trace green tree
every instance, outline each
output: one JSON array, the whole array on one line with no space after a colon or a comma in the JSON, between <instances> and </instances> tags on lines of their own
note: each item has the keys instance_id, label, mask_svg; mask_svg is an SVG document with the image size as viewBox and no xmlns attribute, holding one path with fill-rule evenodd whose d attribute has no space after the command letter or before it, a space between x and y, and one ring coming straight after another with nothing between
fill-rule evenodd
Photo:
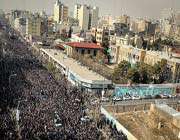
<instances>
[{"instance_id":1,"label":"green tree","mask_svg":"<svg viewBox=\"0 0 180 140\"><path fill-rule=\"evenodd\" d=\"M153 71L153 67L149 65L142 62L143 63L137 63L136 66L137 70L138 69L140 76L140 83L147 84L151 82L152 80Z\"/></svg>"},{"instance_id":2,"label":"green tree","mask_svg":"<svg viewBox=\"0 0 180 140\"><path fill-rule=\"evenodd\" d=\"M56 68L53 63L49 62L48 63L46 66L46 68L47 68L49 72L54 73L56 70Z\"/></svg>"},{"instance_id":3,"label":"green tree","mask_svg":"<svg viewBox=\"0 0 180 140\"><path fill-rule=\"evenodd\" d=\"M168 80L169 80L169 76L171 75L171 72L169 68L168 69L167 60L165 59L163 59L157 63L153 66L154 72L153 70L154 82L158 84L159 84L164 82Z\"/></svg>"},{"instance_id":4,"label":"green tree","mask_svg":"<svg viewBox=\"0 0 180 140\"><path fill-rule=\"evenodd\" d=\"M127 79L131 81L133 83L140 83L140 74L138 70L139 69L134 68L130 68L128 71L127 76L126 74Z\"/></svg>"},{"instance_id":5,"label":"green tree","mask_svg":"<svg viewBox=\"0 0 180 140\"><path fill-rule=\"evenodd\" d=\"M123 83L127 82L126 76L128 71L131 66L131 64L130 63L126 61L122 61L114 70L113 74L112 78L113 76L113 81L117 82L118 83Z\"/></svg>"},{"instance_id":6,"label":"green tree","mask_svg":"<svg viewBox=\"0 0 180 140\"><path fill-rule=\"evenodd\" d=\"M109 43L109 39L107 38L105 38L102 43L103 44L101 44L104 49L103 52L105 55L107 59L108 57L108 62L110 62L110 56Z\"/></svg>"}]
</instances>

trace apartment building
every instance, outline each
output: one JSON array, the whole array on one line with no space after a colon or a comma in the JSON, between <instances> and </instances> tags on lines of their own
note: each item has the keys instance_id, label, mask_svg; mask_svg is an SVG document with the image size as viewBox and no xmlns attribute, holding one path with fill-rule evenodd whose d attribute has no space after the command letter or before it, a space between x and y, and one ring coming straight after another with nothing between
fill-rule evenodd
<instances>
[{"instance_id":1,"label":"apartment building","mask_svg":"<svg viewBox=\"0 0 180 140\"><path fill-rule=\"evenodd\" d=\"M74 8L74 18L78 20L79 21L79 25L81 28L81 29L86 31L87 30L91 29L92 27L96 27L98 23L99 9L98 7L92 7L85 5L76 4Z\"/></svg>"},{"instance_id":2,"label":"apartment building","mask_svg":"<svg viewBox=\"0 0 180 140\"><path fill-rule=\"evenodd\" d=\"M54 17L53 15L54 22L59 23L60 23L64 22L68 20L68 7L63 4L58 0L57 0L54 5Z\"/></svg>"},{"instance_id":3,"label":"apartment building","mask_svg":"<svg viewBox=\"0 0 180 140\"><path fill-rule=\"evenodd\" d=\"M35 15L32 16L26 19L26 34L29 35L36 36L40 36L41 34L41 18L39 16Z\"/></svg>"}]
</instances>

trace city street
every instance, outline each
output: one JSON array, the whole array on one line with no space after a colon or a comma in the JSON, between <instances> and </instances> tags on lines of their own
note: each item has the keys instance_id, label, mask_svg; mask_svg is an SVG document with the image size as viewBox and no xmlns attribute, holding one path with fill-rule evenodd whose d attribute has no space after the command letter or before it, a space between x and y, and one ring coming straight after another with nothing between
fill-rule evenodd
<instances>
[{"instance_id":1,"label":"city street","mask_svg":"<svg viewBox=\"0 0 180 140\"><path fill-rule=\"evenodd\" d=\"M167 99L150 99L136 100L121 101L115 102L116 103L114 104L114 102L111 101L107 102L102 102L102 105L106 106L106 105L119 105L123 106L130 105L140 105L144 104L157 103L157 102L160 103L167 103L167 104L171 103L169 104L174 103L178 103L178 102L180 99L178 98L171 98Z\"/></svg>"}]
</instances>

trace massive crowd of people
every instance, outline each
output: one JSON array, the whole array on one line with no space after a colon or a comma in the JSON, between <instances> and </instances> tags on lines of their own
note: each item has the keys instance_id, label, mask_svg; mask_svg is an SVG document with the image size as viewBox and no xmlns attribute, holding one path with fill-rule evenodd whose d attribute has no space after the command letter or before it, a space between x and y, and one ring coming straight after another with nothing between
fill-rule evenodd
<instances>
[{"instance_id":1,"label":"massive crowd of people","mask_svg":"<svg viewBox=\"0 0 180 140\"><path fill-rule=\"evenodd\" d=\"M104 131L109 139L122 140L127 140L127 136L120 130L118 131L116 126L115 123L114 125L112 121L108 120L105 116L101 114L100 120L97 122L97 127L102 130L104 130Z\"/></svg>"},{"instance_id":2,"label":"massive crowd of people","mask_svg":"<svg viewBox=\"0 0 180 140\"><path fill-rule=\"evenodd\" d=\"M5 38L6 42L7 42L4 46L5 51L6 55L4 57L0 62L0 105L0 139L9 140L17 139L28 140L39 139L46 140L86 140L90 139L93 140L103 139L103 136L99 126L97 128L97 123L93 119L88 116L86 103L88 98L86 94L81 92L77 87L73 87L66 79L66 78L62 76L61 80L55 80L52 74L48 72L36 58L32 54L29 48L22 42L18 39L9 38ZM112 128L112 136L115 136L114 139L127 139L124 136L119 134L116 129Z\"/></svg>"}]
</instances>

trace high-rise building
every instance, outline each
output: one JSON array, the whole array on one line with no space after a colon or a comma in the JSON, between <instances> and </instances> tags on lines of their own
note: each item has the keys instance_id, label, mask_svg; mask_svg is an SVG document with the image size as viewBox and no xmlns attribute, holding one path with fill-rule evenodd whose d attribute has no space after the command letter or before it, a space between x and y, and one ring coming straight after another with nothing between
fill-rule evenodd
<instances>
[{"instance_id":1,"label":"high-rise building","mask_svg":"<svg viewBox=\"0 0 180 140\"><path fill-rule=\"evenodd\" d=\"M41 35L46 35L48 32L48 17L44 11L43 10L40 14L41 22Z\"/></svg>"},{"instance_id":2,"label":"high-rise building","mask_svg":"<svg viewBox=\"0 0 180 140\"><path fill-rule=\"evenodd\" d=\"M14 22L14 28L18 31L23 35L27 34L26 33L26 18L16 18Z\"/></svg>"},{"instance_id":3,"label":"high-rise building","mask_svg":"<svg viewBox=\"0 0 180 140\"><path fill-rule=\"evenodd\" d=\"M175 20L175 24L178 26L180 26L180 10L177 14L176 12Z\"/></svg>"},{"instance_id":4,"label":"high-rise building","mask_svg":"<svg viewBox=\"0 0 180 140\"><path fill-rule=\"evenodd\" d=\"M26 19L26 34L29 35L36 36L40 36L41 34L41 18L38 16L33 15L33 16Z\"/></svg>"},{"instance_id":5,"label":"high-rise building","mask_svg":"<svg viewBox=\"0 0 180 140\"><path fill-rule=\"evenodd\" d=\"M77 19L79 18L79 14L81 6L80 4L76 4L74 7L74 18Z\"/></svg>"},{"instance_id":6,"label":"high-rise building","mask_svg":"<svg viewBox=\"0 0 180 140\"><path fill-rule=\"evenodd\" d=\"M68 7L63 4L58 0L57 0L55 4L54 5L54 20L56 23L60 23L66 21L67 21L68 17Z\"/></svg>"},{"instance_id":7,"label":"high-rise building","mask_svg":"<svg viewBox=\"0 0 180 140\"><path fill-rule=\"evenodd\" d=\"M89 7L87 5L83 5L77 4L75 5L74 14L74 18L78 20L79 22L79 26L82 28L80 29L87 30L88 30L89 20Z\"/></svg>"},{"instance_id":8,"label":"high-rise building","mask_svg":"<svg viewBox=\"0 0 180 140\"><path fill-rule=\"evenodd\" d=\"M98 23L99 15L99 8L97 7L93 7L90 11L90 20L89 29L93 27L97 27Z\"/></svg>"},{"instance_id":9,"label":"high-rise building","mask_svg":"<svg viewBox=\"0 0 180 140\"><path fill-rule=\"evenodd\" d=\"M113 26L114 20L113 22L113 17L110 15L106 15L101 17L100 18L98 21L98 27L109 27Z\"/></svg>"},{"instance_id":10,"label":"high-rise building","mask_svg":"<svg viewBox=\"0 0 180 140\"><path fill-rule=\"evenodd\" d=\"M99 9L98 7L94 7L92 8L86 5L84 5L76 4L74 10L74 18L78 20L79 22L79 27L80 25L81 29L86 30L91 29L89 28L93 27L97 26L98 22Z\"/></svg>"},{"instance_id":11,"label":"high-rise building","mask_svg":"<svg viewBox=\"0 0 180 140\"><path fill-rule=\"evenodd\" d=\"M126 15L124 15L116 17L116 22L121 23L128 25L130 24L130 17Z\"/></svg>"},{"instance_id":12,"label":"high-rise building","mask_svg":"<svg viewBox=\"0 0 180 140\"><path fill-rule=\"evenodd\" d=\"M29 11L17 10L12 10L9 18L10 23L13 28L14 26L14 22L16 18L26 18L32 15L31 14Z\"/></svg>"}]
</instances>

